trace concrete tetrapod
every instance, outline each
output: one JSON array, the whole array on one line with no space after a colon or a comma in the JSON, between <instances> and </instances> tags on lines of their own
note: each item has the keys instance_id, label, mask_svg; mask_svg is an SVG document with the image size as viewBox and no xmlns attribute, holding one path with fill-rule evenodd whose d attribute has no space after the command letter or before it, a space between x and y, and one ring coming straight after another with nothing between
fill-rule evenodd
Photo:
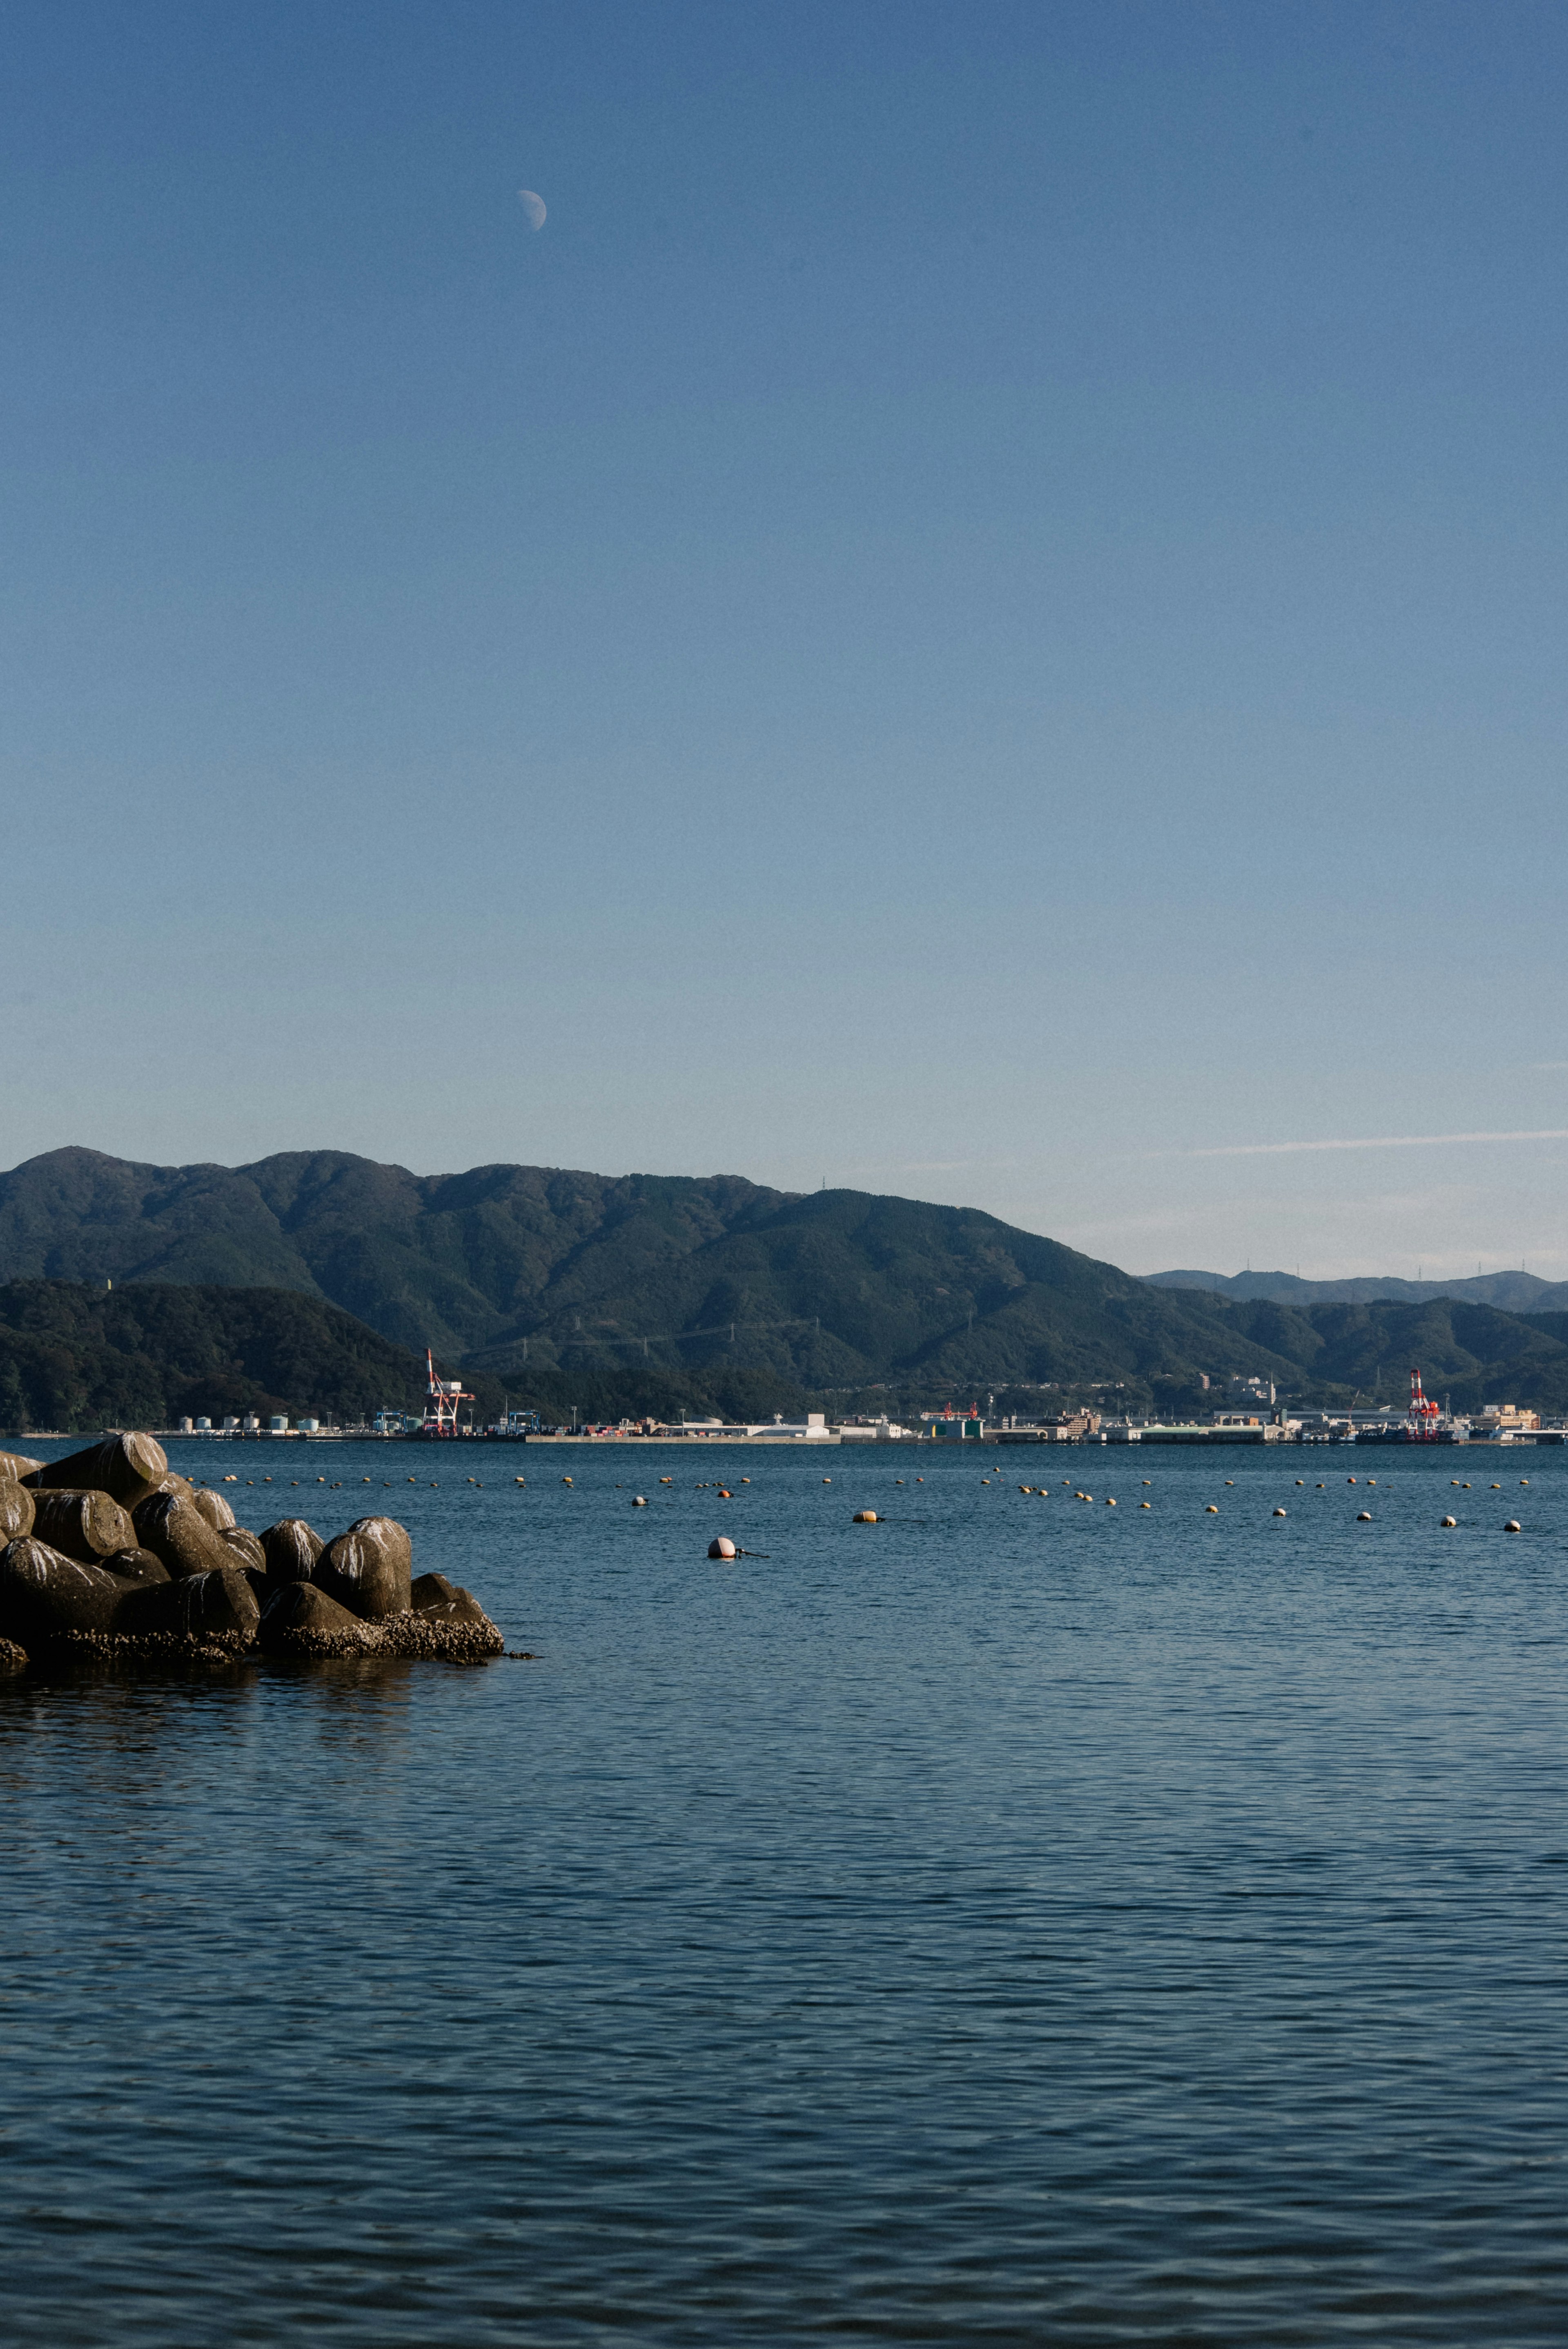
<instances>
[{"instance_id":1,"label":"concrete tetrapod","mask_svg":"<svg viewBox=\"0 0 1568 2349\"><path fill-rule=\"evenodd\" d=\"M260 1537L269 1578L280 1583L309 1581L325 1546L306 1522L297 1518L286 1518L265 1529Z\"/></svg>"},{"instance_id":2,"label":"concrete tetrapod","mask_svg":"<svg viewBox=\"0 0 1568 2349\"><path fill-rule=\"evenodd\" d=\"M231 1554L231 1563L264 1577L268 1571L266 1554L261 1540L255 1534L236 1525L219 1530L218 1540Z\"/></svg>"},{"instance_id":3,"label":"concrete tetrapod","mask_svg":"<svg viewBox=\"0 0 1568 2349\"><path fill-rule=\"evenodd\" d=\"M255 1642L262 1610L245 1572L236 1567L148 1585L126 1596L113 1627L120 1635L138 1639L173 1640L242 1651Z\"/></svg>"},{"instance_id":4,"label":"concrete tetrapod","mask_svg":"<svg viewBox=\"0 0 1568 2349\"><path fill-rule=\"evenodd\" d=\"M132 1511L170 1476L167 1457L162 1448L150 1433L139 1433L110 1435L93 1446L57 1462L42 1464L26 1479L35 1488L61 1487L100 1490Z\"/></svg>"},{"instance_id":5,"label":"concrete tetrapod","mask_svg":"<svg viewBox=\"0 0 1568 2349\"><path fill-rule=\"evenodd\" d=\"M360 1519L326 1547L313 1571L312 1581L363 1619L375 1619L407 1610L411 1603L411 1543L404 1526L383 1516Z\"/></svg>"},{"instance_id":6,"label":"concrete tetrapod","mask_svg":"<svg viewBox=\"0 0 1568 2349\"><path fill-rule=\"evenodd\" d=\"M481 1661L504 1651L500 1631L471 1596L437 1576L420 1577L420 1586L440 1585L428 1602L373 1621L358 1618L315 1583L282 1583L270 1595L263 1609L259 1638L263 1653L320 1660L365 1656L437 1657L454 1661Z\"/></svg>"},{"instance_id":7,"label":"concrete tetrapod","mask_svg":"<svg viewBox=\"0 0 1568 2349\"><path fill-rule=\"evenodd\" d=\"M35 1497L30 1490L11 1478L0 1478L0 1544L26 1536L32 1532L35 1519Z\"/></svg>"},{"instance_id":8,"label":"concrete tetrapod","mask_svg":"<svg viewBox=\"0 0 1568 2349\"><path fill-rule=\"evenodd\" d=\"M233 1564L232 1557L213 1527L188 1493L157 1492L142 1501L131 1515L137 1541L160 1558L173 1577L221 1570Z\"/></svg>"},{"instance_id":9,"label":"concrete tetrapod","mask_svg":"<svg viewBox=\"0 0 1568 2349\"><path fill-rule=\"evenodd\" d=\"M132 1547L119 1552L103 1561L104 1567L128 1587L166 1583L171 1579L165 1566L151 1552L140 1547Z\"/></svg>"},{"instance_id":10,"label":"concrete tetrapod","mask_svg":"<svg viewBox=\"0 0 1568 2349\"><path fill-rule=\"evenodd\" d=\"M36 1494L34 1528L38 1537L64 1555L87 1563L98 1563L121 1549L136 1547L132 1519L122 1506L100 1490L44 1489Z\"/></svg>"},{"instance_id":11,"label":"concrete tetrapod","mask_svg":"<svg viewBox=\"0 0 1568 2349\"><path fill-rule=\"evenodd\" d=\"M36 1474L45 1465L42 1462L25 1456L0 1451L0 1482L19 1482Z\"/></svg>"},{"instance_id":12,"label":"concrete tetrapod","mask_svg":"<svg viewBox=\"0 0 1568 2349\"><path fill-rule=\"evenodd\" d=\"M127 1588L103 1567L69 1559L31 1535L11 1541L0 1554L0 1635L27 1649L51 1646L81 1635L110 1633Z\"/></svg>"}]
</instances>

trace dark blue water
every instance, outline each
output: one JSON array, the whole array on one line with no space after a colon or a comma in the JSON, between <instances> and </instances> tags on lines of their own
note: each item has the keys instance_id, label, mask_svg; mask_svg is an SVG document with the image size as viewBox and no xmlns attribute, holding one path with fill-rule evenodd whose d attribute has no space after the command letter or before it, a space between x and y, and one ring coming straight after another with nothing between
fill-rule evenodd
<instances>
[{"instance_id":1,"label":"dark blue water","mask_svg":"<svg viewBox=\"0 0 1568 2349\"><path fill-rule=\"evenodd\" d=\"M0 2333L29 2345L821 2343L1560 2344L1568 2333L1568 1458L1562 1452L1105 1454L1075 1447L960 1454L903 1456L495 1452L410 1486L407 1449L336 1447L310 1455L310 1485L227 1488L252 1526L302 1508L325 1531L396 1499L417 1556L473 1587L533 1661L122 1673L0 1682L4 2107ZM256 1448L190 1448L180 1465L255 1474ZM703 1556L715 1529L770 1556L723 1569ZM727 1504L694 1485L750 1474ZM916 1522L851 1526L861 1504Z\"/></svg>"}]
</instances>

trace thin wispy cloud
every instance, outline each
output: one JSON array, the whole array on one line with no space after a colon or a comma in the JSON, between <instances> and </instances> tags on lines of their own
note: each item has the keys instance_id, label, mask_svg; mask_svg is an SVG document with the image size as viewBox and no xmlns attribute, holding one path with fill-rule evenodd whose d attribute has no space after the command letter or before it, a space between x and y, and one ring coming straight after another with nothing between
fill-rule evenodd
<instances>
[{"instance_id":1,"label":"thin wispy cloud","mask_svg":"<svg viewBox=\"0 0 1568 2349\"><path fill-rule=\"evenodd\" d=\"M1460 1132L1439 1134L1318 1139L1212 1146L1170 1154L1190 1157L1203 1158L1442 1146L1460 1144L1501 1144L1543 1141L1568 1141L1568 1129Z\"/></svg>"}]
</instances>

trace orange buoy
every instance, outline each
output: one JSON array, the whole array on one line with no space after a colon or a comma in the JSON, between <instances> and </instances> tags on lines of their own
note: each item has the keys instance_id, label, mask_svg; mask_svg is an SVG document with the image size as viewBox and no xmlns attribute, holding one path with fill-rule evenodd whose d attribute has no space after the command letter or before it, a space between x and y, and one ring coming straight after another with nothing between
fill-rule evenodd
<instances>
[{"instance_id":1,"label":"orange buoy","mask_svg":"<svg viewBox=\"0 0 1568 2349\"><path fill-rule=\"evenodd\" d=\"M857 1524L874 1524L880 1521L875 1511L864 1510L854 1514L852 1521Z\"/></svg>"}]
</instances>

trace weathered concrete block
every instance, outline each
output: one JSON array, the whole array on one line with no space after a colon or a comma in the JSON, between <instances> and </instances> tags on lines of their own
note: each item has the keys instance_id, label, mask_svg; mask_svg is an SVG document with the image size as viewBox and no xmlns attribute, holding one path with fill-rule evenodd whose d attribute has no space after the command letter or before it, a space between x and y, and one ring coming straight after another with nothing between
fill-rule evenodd
<instances>
[{"instance_id":1,"label":"weathered concrete block","mask_svg":"<svg viewBox=\"0 0 1568 2349\"><path fill-rule=\"evenodd\" d=\"M412 1610L433 1620L452 1623L488 1624L490 1619L477 1599L465 1588L453 1585L440 1573L428 1573L417 1578L412 1585Z\"/></svg>"},{"instance_id":2,"label":"weathered concrete block","mask_svg":"<svg viewBox=\"0 0 1568 2349\"><path fill-rule=\"evenodd\" d=\"M137 1546L131 1518L123 1506L99 1489L70 1490L48 1488L35 1494L35 1533L61 1554L88 1564L101 1563L117 1551Z\"/></svg>"},{"instance_id":3,"label":"weathered concrete block","mask_svg":"<svg viewBox=\"0 0 1568 2349\"><path fill-rule=\"evenodd\" d=\"M146 1498L132 1514L136 1540L160 1558L174 1578L221 1570L234 1564L232 1556L190 1495L181 1493L158 1492Z\"/></svg>"},{"instance_id":4,"label":"weathered concrete block","mask_svg":"<svg viewBox=\"0 0 1568 2349\"><path fill-rule=\"evenodd\" d=\"M0 1477L0 1544L26 1537L32 1532L36 1510L35 1495L29 1489L12 1479Z\"/></svg>"},{"instance_id":5,"label":"weathered concrete block","mask_svg":"<svg viewBox=\"0 0 1568 2349\"><path fill-rule=\"evenodd\" d=\"M304 1520L284 1519L262 1532L260 1538L269 1576L279 1583L309 1581L325 1545Z\"/></svg>"},{"instance_id":6,"label":"weathered concrete block","mask_svg":"<svg viewBox=\"0 0 1568 2349\"><path fill-rule=\"evenodd\" d=\"M216 1531L222 1531L233 1528L236 1523L233 1510L225 1497L211 1488L192 1488L192 1502Z\"/></svg>"},{"instance_id":7,"label":"weathered concrete block","mask_svg":"<svg viewBox=\"0 0 1568 2349\"><path fill-rule=\"evenodd\" d=\"M387 1517L374 1516L361 1519L329 1544L315 1565L312 1580L363 1620L374 1620L409 1609L411 1592L411 1545L407 1529Z\"/></svg>"},{"instance_id":8,"label":"weathered concrete block","mask_svg":"<svg viewBox=\"0 0 1568 2349\"><path fill-rule=\"evenodd\" d=\"M25 1456L0 1451L0 1482L16 1482L36 1474L44 1465L43 1462Z\"/></svg>"},{"instance_id":9,"label":"weathered concrete block","mask_svg":"<svg viewBox=\"0 0 1568 2349\"><path fill-rule=\"evenodd\" d=\"M261 1610L244 1571L235 1568L182 1577L125 1593L114 1627L120 1635L140 1639L187 1639L196 1643L240 1650L255 1642Z\"/></svg>"},{"instance_id":10,"label":"weathered concrete block","mask_svg":"<svg viewBox=\"0 0 1568 2349\"><path fill-rule=\"evenodd\" d=\"M360 1619L313 1582L294 1581L278 1584L263 1610L259 1638L264 1653L312 1657L354 1656L376 1652L382 1643L379 1629Z\"/></svg>"},{"instance_id":11,"label":"weathered concrete block","mask_svg":"<svg viewBox=\"0 0 1568 2349\"><path fill-rule=\"evenodd\" d=\"M11 1540L0 1553L0 1634L28 1650L81 1634L110 1632L126 1588L104 1568L68 1558L31 1536Z\"/></svg>"},{"instance_id":12,"label":"weathered concrete block","mask_svg":"<svg viewBox=\"0 0 1568 2349\"><path fill-rule=\"evenodd\" d=\"M131 1512L170 1474L166 1454L153 1437L144 1433L124 1433L105 1437L101 1442L60 1461L41 1465L27 1480L36 1488L59 1487L102 1490Z\"/></svg>"},{"instance_id":13,"label":"weathered concrete block","mask_svg":"<svg viewBox=\"0 0 1568 2349\"><path fill-rule=\"evenodd\" d=\"M166 1583L171 1579L167 1568L153 1553L138 1546L121 1550L102 1561L106 1569L115 1574L123 1584L131 1587Z\"/></svg>"},{"instance_id":14,"label":"weathered concrete block","mask_svg":"<svg viewBox=\"0 0 1568 2349\"><path fill-rule=\"evenodd\" d=\"M218 1531L218 1540L232 1553L231 1563L264 1574L266 1570L266 1556L260 1537L247 1529L232 1524Z\"/></svg>"}]
</instances>

